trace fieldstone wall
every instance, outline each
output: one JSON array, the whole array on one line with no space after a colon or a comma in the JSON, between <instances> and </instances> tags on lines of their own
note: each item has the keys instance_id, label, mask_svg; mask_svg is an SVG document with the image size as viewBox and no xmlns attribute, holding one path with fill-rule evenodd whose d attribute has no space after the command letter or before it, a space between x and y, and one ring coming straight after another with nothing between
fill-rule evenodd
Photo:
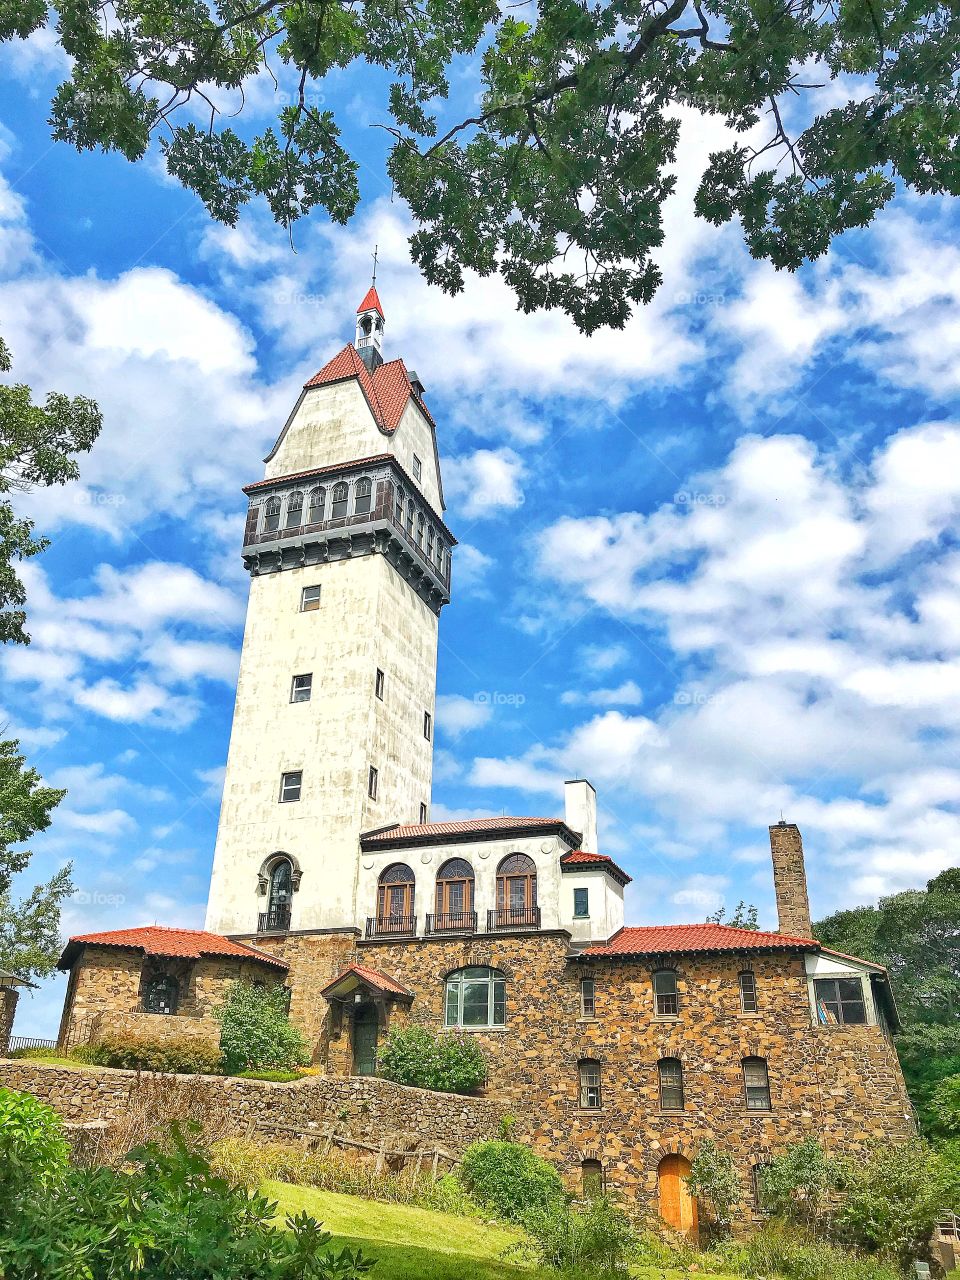
<instances>
[{"instance_id":1,"label":"fieldstone wall","mask_svg":"<svg viewBox=\"0 0 960 1280\"><path fill-rule=\"evenodd\" d=\"M774 884L780 932L786 936L809 938L813 935L801 834L797 825L782 821L769 827L774 877Z\"/></svg>"},{"instance_id":2,"label":"fieldstone wall","mask_svg":"<svg viewBox=\"0 0 960 1280\"><path fill-rule=\"evenodd\" d=\"M343 1135L377 1145L387 1134L405 1134L428 1145L439 1145L457 1156L474 1141L495 1137L506 1106L491 1099L461 1097L402 1087L377 1078L315 1076L287 1084L207 1076L166 1076L151 1078L168 1082L171 1089L186 1081L195 1089L207 1090L237 1136L255 1132L258 1138L291 1140L286 1128L310 1129L335 1124ZM144 1077L135 1072L91 1067L67 1067L19 1059L0 1061L0 1085L28 1092L48 1103L67 1121L118 1120L123 1116L130 1098L141 1088Z\"/></svg>"}]
</instances>

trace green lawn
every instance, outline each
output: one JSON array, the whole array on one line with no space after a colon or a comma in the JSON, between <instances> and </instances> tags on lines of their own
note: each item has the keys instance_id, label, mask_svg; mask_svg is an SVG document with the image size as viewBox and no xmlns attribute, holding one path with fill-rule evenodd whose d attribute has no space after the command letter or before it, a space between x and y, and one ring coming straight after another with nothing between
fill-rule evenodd
<instances>
[{"instance_id":1,"label":"green lawn","mask_svg":"<svg viewBox=\"0 0 960 1280\"><path fill-rule=\"evenodd\" d=\"M390 1204L279 1182L266 1182L262 1191L278 1204L278 1214L287 1215L306 1210L332 1232L337 1243L362 1248L365 1255L378 1261L370 1280L530 1280L545 1273L531 1265L504 1259L503 1252L518 1242L521 1233L504 1227L488 1225L477 1219L459 1217L410 1206ZM689 1273L647 1267L634 1269L635 1280L689 1280ZM732 1277L712 1276L709 1280L736 1280Z\"/></svg>"}]
</instances>

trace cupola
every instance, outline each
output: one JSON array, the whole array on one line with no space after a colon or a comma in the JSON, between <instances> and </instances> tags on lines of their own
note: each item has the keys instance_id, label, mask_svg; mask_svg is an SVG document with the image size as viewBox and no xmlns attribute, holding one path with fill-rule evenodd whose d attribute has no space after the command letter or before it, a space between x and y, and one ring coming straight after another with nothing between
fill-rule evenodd
<instances>
[{"instance_id":1,"label":"cupola","mask_svg":"<svg viewBox=\"0 0 960 1280\"><path fill-rule=\"evenodd\" d=\"M357 311L356 337L355 342L356 349L367 368L371 373L383 364L382 343L384 324L384 315L375 285L371 285Z\"/></svg>"}]
</instances>

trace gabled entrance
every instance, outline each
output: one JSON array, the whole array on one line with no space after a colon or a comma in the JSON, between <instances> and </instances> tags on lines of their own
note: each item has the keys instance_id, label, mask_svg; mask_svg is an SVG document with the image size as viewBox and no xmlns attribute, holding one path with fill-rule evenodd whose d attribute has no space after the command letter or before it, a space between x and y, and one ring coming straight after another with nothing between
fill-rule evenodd
<instances>
[{"instance_id":1,"label":"gabled entrance","mask_svg":"<svg viewBox=\"0 0 960 1280\"><path fill-rule=\"evenodd\" d=\"M335 1056L340 1072L348 1071L355 1075L376 1075L378 1041L388 1030L394 1006L398 1004L408 1006L413 1000L413 992L388 975L358 964L352 964L342 971L320 994L331 1004L334 1038L342 1047ZM333 1066L333 1074L338 1073L338 1066Z\"/></svg>"}]
</instances>

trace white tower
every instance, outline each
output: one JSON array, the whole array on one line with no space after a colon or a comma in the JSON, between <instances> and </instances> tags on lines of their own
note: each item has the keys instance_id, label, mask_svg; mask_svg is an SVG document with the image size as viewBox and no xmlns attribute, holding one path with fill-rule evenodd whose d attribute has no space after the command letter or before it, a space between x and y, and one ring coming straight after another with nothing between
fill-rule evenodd
<instances>
[{"instance_id":1,"label":"white tower","mask_svg":"<svg viewBox=\"0 0 960 1280\"><path fill-rule=\"evenodd\" d=\"M444 508L433 418L424 404L422 384L399 360L382 362L383 310L373 286L358 309L357 346L347 345L306 385L266 462L265 479L245 488L249 501L243 553L251 584L207 915L206 928L225 934L359 926L369 904L357 902L361 832L393 823L426 822L430 804L438 619L449 598L452 536L441 519Z\"/></svg>"}]
</instances>

